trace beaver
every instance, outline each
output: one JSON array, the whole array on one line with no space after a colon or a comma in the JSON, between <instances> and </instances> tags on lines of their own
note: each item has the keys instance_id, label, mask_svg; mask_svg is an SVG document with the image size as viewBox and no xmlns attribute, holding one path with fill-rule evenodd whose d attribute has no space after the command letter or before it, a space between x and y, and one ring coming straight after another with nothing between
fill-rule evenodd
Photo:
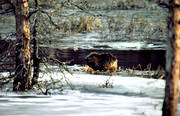
<instances>
[{"instance_id":1,"label":"beaver","mask_svg":"<svg viewBox=\"0 0 180 116\"><path fill-rule=\"evenodd\" d=\"M101 71L112 72L116 72L117 70L118 65L118 61L116 57L110 53L103 53L91 52L90 54L85 57L85 59L87 63L88 67L89 65L88 71Z\"/></svg>"}]
</instances>

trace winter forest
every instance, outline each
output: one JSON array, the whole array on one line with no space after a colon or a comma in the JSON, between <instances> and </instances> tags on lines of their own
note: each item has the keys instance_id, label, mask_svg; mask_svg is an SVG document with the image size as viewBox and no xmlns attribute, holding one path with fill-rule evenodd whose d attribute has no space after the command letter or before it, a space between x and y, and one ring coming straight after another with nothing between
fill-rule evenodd
<instances>
[{"instance_id":1,"label":"winter forest","mask_svg":"<svg viewBox=\"0 0 180 116\"><path fill-rule=\"evenodd\" d=\"M0 116L96 116L176 116L180 115L179 100L180 55L180 0L0 0Z\"/></svg>"}]
</instances>

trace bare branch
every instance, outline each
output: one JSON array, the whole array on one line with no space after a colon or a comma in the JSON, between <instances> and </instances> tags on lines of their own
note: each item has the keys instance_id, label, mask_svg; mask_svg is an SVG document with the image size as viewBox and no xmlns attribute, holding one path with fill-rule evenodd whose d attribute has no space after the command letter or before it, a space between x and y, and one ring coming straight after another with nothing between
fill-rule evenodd
<instances>
[{"instance_id":1,"label":"bare branch","mask_svg":"<svg viewBox=\"0 0 180 116\"><path fill-rule=\"evenodd\" d=\"M7 9L2 12L0 12L1 15L13 12L15 11L12 9Z\"/></svg>"},{"instance_id":2,"label":"bare branch","mask_svg":"<svg viewBox=\"0 0 180 116\"><path fill-rule=\"evenodd\" d=\"M169 4L168 4L164 2L162 2L158 3L159 6L164 8L168 8L169 9L170 8Z\"/></svg>"},{"instance_id":3,"label":"bare branch","mask_svg":"<svg viewBox=\"0 0 180 116\"><path fill-rule=\"evenodd\" d=\"M51 24L57 28L55 29L60 29L60 26L56 24L55 23L52 18L49 14L48 12L41 10L40 11L44 14L46 14L49 19Z\"/></svg>"},{"instance_id":4,"label":"bare branch","mask_svg":"<svg viewBox=\"0 0 180 116\"><path fill-rule=\"evenodd\" d=\"M4 0L10 5L11 5L14 10L15 10L15 5L9 0Z\"/></svg>"},{"instance_id":5,"label":"bare branch","mask_svg":"<svg viewBox=\"0 0 180 116\"><path fill-rule=\"evenodd\" d=\"M28 16L27 17L28 20L31 16L39 11L39 9L35 9L34 11L30 12Z\"/></svg>"},{"instance_id":6,"label":"bare branch","mask_svg":"<svg viewBox=\"0 0 180 116\"><path fill-rule=\"evenodd\" d=\"M15 5L9 0L3 0L5 1L0 1L0 4L3 5L7 5L9 7L4 8L0 13L1 15L13 12L14 14L15 12Z\"/></svg>"}]
</instances>

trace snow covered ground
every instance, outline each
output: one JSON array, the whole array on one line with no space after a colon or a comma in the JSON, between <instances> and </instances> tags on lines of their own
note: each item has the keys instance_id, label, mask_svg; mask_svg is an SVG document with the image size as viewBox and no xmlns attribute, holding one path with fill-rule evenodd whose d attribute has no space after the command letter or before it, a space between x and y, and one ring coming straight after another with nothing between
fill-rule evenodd
<instances>
[{"instance_id":1,"label":"snow covered ground","mask_svg":"<svg viewBox=\"0 0 180 116\"><path fill-rule=\"evenodd\" d=\"M42 81L51 80L60 80L63 84L63 90L60 94L55 90L51 91L53 95L38 95L34 92L20 93L16 93L1 91L0 94L0 111L2 116L36 116L34 115L43 116L97 116L161 116L161 110L163 102L164 92L164 87L165 85L164 80L147 79L138 77L126 77L119 75L112 76L104 75L87 74L82 72L76 72L72 75L68 73L63 74L58 72L52 72L54 73L40 74L43 75ZM107 80L110 88L103 88ZM71 88L67 82L67 81L71 83ZM67 77L62 79L63 76Z\"/></svg>"}]
</instances>

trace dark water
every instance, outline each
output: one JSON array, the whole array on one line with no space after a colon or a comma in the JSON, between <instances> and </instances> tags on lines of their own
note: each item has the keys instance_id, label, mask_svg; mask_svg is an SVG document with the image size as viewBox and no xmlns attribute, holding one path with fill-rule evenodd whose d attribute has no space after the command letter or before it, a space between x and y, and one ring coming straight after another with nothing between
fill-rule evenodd
<instances>
[{"instance_id":1,"label":"dark water","mask_svg":"<svg viewBox=\"0 0 180 116\"><path fill-rule=\"evenodd\" d=\"M85 65L86 63L84 59L89 53L94 51L99 52L103 52L110 53L117 57L118 61L118 65L125 68L131 68L136 67L134 68L139 69L145 69L149 63L150 65L151 63L151 69L155 70L160 66L164 68L165 66L165 57L166 51L164 50L96 50L84 49L80 49L76 51L72 49L65 49L61 50L57 48L52 48L42 47L40 48L40 52L39 54L41 58L44 57L52 57L57 59L63 62L69 62L69 65L74 65L76 64L81 65ZM13 49L9 51L7 51L7 48L5 44L3 44L4 46L5 47L1 46L0 53L2 56L0 67L0 69L1 71L6 70L13 70L15 67L15 50L12 46ZM6 54L10 52L11 56L7 55ZM138 65L142 66L137 68L136 68ZM5 60L2 59L6 58L5 59Z\"/></svg>"},{"instance_id":2,"label":"dark water","mask_svg":"<svg viewBox=\"0 0 180 116\"><path fill-rule=\"evenodd\" d=\"M56 49L54 50L47 50L47 48L42 48L41 51L41 56L52 56L57 59L63 62L69 62L69 65L74 65L76 64L81 65L85 65L86 63L84 59L90 52L94 52L92 51L103 53L101 52L111 53L118 58L118 65L125 68L131 68L135 67L137 69L143 69L147 68L147 64L151 64L151 69L154 70L158 68L160 66L164 68L165 68L165 55L166 51L164 50L88 50L82 49L75 51L71 49L63 50Z\"/></svg>"}]
</instances>

